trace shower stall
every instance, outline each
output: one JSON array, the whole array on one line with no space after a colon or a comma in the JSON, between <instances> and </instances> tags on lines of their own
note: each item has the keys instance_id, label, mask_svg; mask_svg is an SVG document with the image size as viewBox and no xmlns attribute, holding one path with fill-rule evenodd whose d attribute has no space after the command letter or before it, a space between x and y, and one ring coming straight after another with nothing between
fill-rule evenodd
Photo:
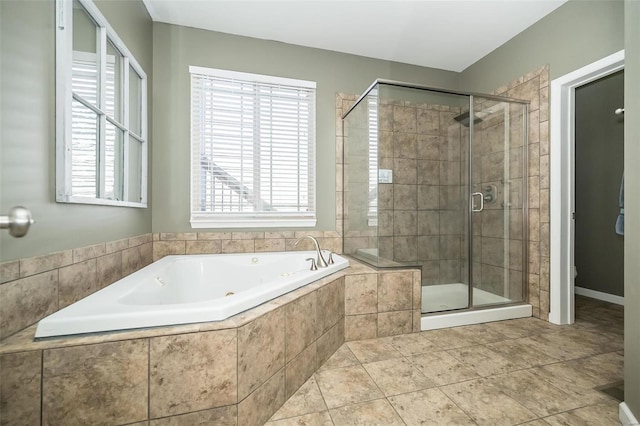
<instances>
[{"instance_id":1,"label":"shower stall","mask_svg":"<svg viewBox=\"0 0 640 426\"><path fill-rule=\"evenodd\" d=\"M343 116L344 152L344 253L379 268L420 267L422 272L422 319L444 313L477 311L485 308L514 306L526 301L527 251L527 116L528 102L489 95L463 93L386 80L377 80Z\"/></svg>"}]
</instances>

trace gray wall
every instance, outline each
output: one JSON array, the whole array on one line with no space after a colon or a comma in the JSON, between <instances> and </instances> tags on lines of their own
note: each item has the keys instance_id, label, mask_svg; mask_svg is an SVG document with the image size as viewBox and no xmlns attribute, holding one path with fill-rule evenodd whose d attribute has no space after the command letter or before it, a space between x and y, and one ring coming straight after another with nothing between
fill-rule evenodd
<instances>
[{"instance_id":1,"label":"gray wall","mask_svg":"<svg viewBox=\"0 0 640 426\"><path fill-rule=\"evenodd\" d=\"M43 254L70 248L94 244L149 232L151 228L151 209L122 208L73 204L59 204L55 202L55 62L54 1L2 1L0 3L0 31L1 69L0 90L2 94L0 114L0 214L6 214L13 205L23 205L30 208L36 221L27 236L21 239L11 238L5 230L0 235L0 260L3 261ZM104 0L95 2L147 73L151 77L152 55L152 26L150 18L141 0L112 2Z\"/></svg>"},{"instance_id":2,"label":"gray wall","mask_svg":"<svg viewBox=\"0 0 640 426\"><path fill-rule=\"evenodd\" d=\"M640 251L640 169L637 164L640 154L640 90L640 20L640 3L636 0L625 0L625 169L626 173L625 202L625 307L625 344L625 402L634 414L637 420L640 420L640 326L640 308L640 263L637 258Z\"/></svg>"},{"instance_id":3,"label":"gray wall","mask_svg":"<svg viewBox=\"0 0 640 426\"><path fill-rule=\"evenodd\" d=\"M192 231L189 224L190 198L190 167L189 163L190 121L189 65L208 67L317 81L317 193L318 219L316 230L335 230L335 92L361 93L378 77L452 88L458 88L458 73L402 64L327 51L165 24L154 23L154 138L153 173L154 191L153 232L181 232Z\"/></svg>"},{"instance_id":4,"label":"gray wall","mask_svg":"<svg viewBox=\"0 0 640 426\"><path fill-rule=\"evenodd\" d=\"M624 118L614 114L614 109L624 106L624 73L622 71L576 89L575 94L575 109L576 113L575 126L576 137L575 148L575 188L576 192L575 251L575 262L578 272L575 285L589 289L619 296L624 296L624 237L616 234L614 225L619 212L619 196L620 182L624 168Z\"/></svg>"},{"instance_id":5,"label":"gray wall","mask_svg":"<svg viewBox=\"0 0 640 426\"><path fill-rule=\"evenodd\" d=\"M622 49L624 41L624 2L620 0L597 0L591 1L571 0L463 71L461 75L461 89L489 92L545 64L549 64L551 80Z\"/></svg>"}]
</instances>

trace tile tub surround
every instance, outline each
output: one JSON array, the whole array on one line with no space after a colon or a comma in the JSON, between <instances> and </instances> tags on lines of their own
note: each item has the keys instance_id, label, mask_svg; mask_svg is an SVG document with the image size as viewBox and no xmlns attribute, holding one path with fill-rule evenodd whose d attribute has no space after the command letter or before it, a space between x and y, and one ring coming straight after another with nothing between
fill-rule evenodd
<instances>
[{"instance_id":1,"label":"tile tub surround","mask_svg":"<svg viewBox=\"0 0 640 426\"><path fill-rule=\"evenodd\" d=\"M30 418L30 423L54 424L75 419L82 423L124 424L145 421L155 424L189 424L202 421L224 424L260 425L264 423L345 341L345 313L375 312L366 323L378 335L392 335L411 331L415 289L419 289L419 271L379 272L352 260L349 268L224 321L118 332L39 341L33 342L34 325L0 342L0 405L3 414L0 424L13 424L18 419ZM373 282L376 288L364 304L355 297L362 289L370 289Z\"/></svg>"},{"instance_id":2,"label":"tile tub surround","mask_svg":"<svg viewBox=\"0 0 640 426\"><path fill-rule=\"evenodd\" d=\"M311 235L317 238L322 248L341 254L341 236L335 231L320 231L300 232L288 231L284 232L247 232L169 233L146 234L130 238L62 251L46 255L0 263L0 340L35 323L46 316L63 308L87 296L167 255L174 254L206 254L306 250L313 249L311 241L306 240L294 247L295 240L305 235Z\"/></svg>"}]
</instances>

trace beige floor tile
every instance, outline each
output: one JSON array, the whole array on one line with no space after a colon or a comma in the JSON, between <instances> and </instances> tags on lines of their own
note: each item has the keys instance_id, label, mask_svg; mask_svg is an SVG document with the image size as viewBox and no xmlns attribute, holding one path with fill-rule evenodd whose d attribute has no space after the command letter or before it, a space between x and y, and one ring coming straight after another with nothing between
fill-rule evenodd
<instances>
[{"instance_id":1,"label":"beige floor tile","mask_svg":"<svg viewBox=\"0 0 640 426\"><path fill-rule=\"evenodd\" d=\"M474 325L464 326L456 328L460 331L464 333L468 333L473 336L473 340L481 344L486 344L505 340L509 339L507 336L493 329L486 324L476 324Z\"/></svg>"},{"instance_id":2,"label":"beige floor tile","mask_svg":"<svg viewBox=\"0 0 640 426\"><path fill-rule=\"evenodd\" d=\"M533 374L554 386L572 395L584 404L595 404L609 401L611 399L601 392L592 389L598 385L598 381L594 378L582 372L576 367L569 364L572 361L568 361L530 369L529 371Z\"/></svg>"},{"instance_id":3,"label":"beige floor tile","mask_svg":"<svg viewBox=\"0 0 640 426\"><path fill-rule=\"evenodd\" d=\"M603 354L579 359L571 361L567 364L574 367L584 375L588 375L592 377L596 380L596 387L623 380L623 371L624 357L615 351L611 353Z\"/></svg>"},{"instance_id":4,"label":"beige floor tile","mask_svg":"<svg viewBox=\"0 0 640 426\"><path fill-rule=\"evenodd\" d=\"M549 426L549 423L542 419L537 419L529 422L523 423L522 423L518 426Z\"/></svg>"},{"instance_id":5,"label":"beige floor tile","mask_svg":"<svg viewBox=\"0 0 640 426\"><path fill-rule=\"evenodd\" d=\"M490 384L487 379L478 379L450 385L440 388L447 396L471 417L474 421L480 425L496 426L503 425L512 425L536 419L538 417L518 402Z\"/></svg>"},{"instance_id":6,"label":"beige floor tile","mask_svg":"<svg viewBox=\"0 0 640 426\"><path fill-rule=\"evenodd\" d=\"M377 399L384 396L362 366L358 365L321 371L315 374L316 379L321 392L326 404L330 408L334 408L346 405Z\"/></svg>"},{"instance_id":7,"label":"beige floor tile","mask_svg":"<svg viewBox=\"0 0 640 426\"><path fill-rule=\"evenodd\" d=\"M390 396L389 400L404 422L408 425L453 425L451 426L476 425L454 402L438 389L428 389L391 397Z\"/></svg>"},{"instance_id":8,"label":"beige floor tile","mask_svg":"<svg viewBox=\"0 0 640 426\"><path fill-rule=\"evenodd\" d=\"M311 413L319 412L327 410L324 400L314 377L312 377L300 387L293 396L288 399L285 403L273 416L270 420L276 420L304 415Z\"/></svg>"},{"instance_id":9,"label":"beige floor tile","mask_svg":"<svg viewBox=\"0 0 640 426\"><path fill-rule=\"evenodd\" d=\"M552 331L559 327L544 321L534 318L521 318L523 319L518 319L494 322L486 324L487 328L491 330L502 334L509 338L520 338Z\"/></svg>"},{"instance_id":10,"label":"beige floor tile","mask_svg":"<svg viewBox=\"0 0 640 426\"><path fill-rule=\"evenodd\" d=\"M546 422L553 426L612 426L621 424L618 417L618 402L611 402L611 403L592 405L574 410L549 417L543 418Z\"/></svg>"},{"instance_id":11,"label":"beige floor tile","mask_svg":"<svg viewBox=\"0 0 640 426\"><path fill-rule=\"evenodd\" d=\"M369 339L371 340L366 340L350 342L347 343L348 346L359 361L363 363L368 362L372 362L402 357L402 355L392 346L385 340L381 339Z\"/></svg>"},{"instance_id":12,"label":"beige floor tile","mask_svg":"<svg viewBox=\"0 0 640 426\"><path fill-rule=\"evenodd\" d=\"M330 413L334 423L337 426L349 426L354 425L371 426L375 425L394 426L404 426L404 424L396 412L386 399L379 399L373 401L352 405L330 410Z\"/></svg>"},{"instance_id":13,"label":"beige floor tile","mask_svg":"<svg viewBox=\"0 0 640 426\"><path fill-rule=\"evenodd\" d=\"M573 394L564 391L552 385L529 370L522 370L503 375L492 377L488 380L492 385L520 403L538 416L542 417L581 407L585 404Z\"/></svg>"},{"instance_id":14,"label":"beige floor tile","mask_svg":"<svg viewBox=\"0 0 640 426\"><path fill-rule=\"evenodd\" d=\"M496 352L485 346L480 345L446 351L451 355L470 369L476 372L478 375L486 377L491 375L504 373L515 369L516 367L510 361Z\"/></svg>"},{"instance_id":15,"label":"beige floor tile","mask_svg":"<svg viewBox=\"0 0 640 426\"><path fill-rule=\"evenodd\" d=\"M477 345L479 344L469 332L458 328L451 328L447 329L443 329L420 332L421 335L442 349L451 349Z\"/></svg>"},{"instance_id":16,"label":"beige floor tile","mask_svg":"<svg viewBox=\"0 0 640 426\"><path fill-rule=\"evenodd\" d=\"M416 355L408 359L414 365L428 378L434 381L438 386L454 383L479 377L479 375L449 354L443 351L426 354Z\"/></svg>"},{"instance_id":17,"label":"beige floor tile","mask_svg":"<svg viewBox=\"0 0 640 426\"><path fill-rule=\"evenodd\" d=\"M531 350L531 346L520 341L520 339L513 340L509 340L487 344L486 347L501 355L509 361L516 369L538 366L557 362L557 359L551 357L540 351Z\"/></svg>"},{"instance_id":18,"label":"beige floor tile","mask_svg":"<svg viewBox=\"0 0 640 426\"><path fill-rule=\"evenodd\" d=\"M396 395L404 393L411 392L436 386L435 382L429 379L425 376L405 358L394 359L363 364L363 366L380 389L386 396Z\"/></svg>"},{"instance_id":19,"label":"beige floor tile","mask_svg":"<svg viewBox=\"0 0 640 426\"><path fill-rule=\"evenodd\" d=\"M277 420L273 420L266 423L265 426L333 426L334 424L327 410L322 412L313 413L300 416Z\"/></svg>"},{"instance_id":20,"label":"beige floor tile","mask_svg":"<svg viewBox=\"0 0 640 426\"><path fill-rule=\"evenodd\" d=\"M436 345L425 337L423 333L411 333L413 334L408 334L385 338L385 341L395 348L400 353L405 356L410 356L440 350L441 348Z\"/></svg>"},{"instance_id":21,"label":"beige floor tile","mask_svg":"<svg viewBox=\"0 0 640 426\"><path fill-rule=\"evenodd\" d=\"M353 353L346 344L341 345L336 351L319 369L319 371L335 368L350 366L359 364L358 360Z\"/></svg>"}]
</instances>

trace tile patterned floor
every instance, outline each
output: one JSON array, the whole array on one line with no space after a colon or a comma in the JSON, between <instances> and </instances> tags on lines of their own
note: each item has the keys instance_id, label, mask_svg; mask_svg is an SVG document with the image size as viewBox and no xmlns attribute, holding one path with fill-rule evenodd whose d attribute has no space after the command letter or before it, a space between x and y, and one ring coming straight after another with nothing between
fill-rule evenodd
<instances>
[{"instance_id":1,"label":"tile patterned floor","mask_svg":"<svg viewBox=\"0 0 640 426\"><path fill-rule=\"evenodd\" d=\"M622 381L623 367L623 310L620 306L576 296L576 325L558 326L533 318L529 318L346 343L302 386L268 422L267 426L312 425L527 425L532 426L555 425L618 425L618 401L594 388Z\"/></svg>"}]
</instances>

